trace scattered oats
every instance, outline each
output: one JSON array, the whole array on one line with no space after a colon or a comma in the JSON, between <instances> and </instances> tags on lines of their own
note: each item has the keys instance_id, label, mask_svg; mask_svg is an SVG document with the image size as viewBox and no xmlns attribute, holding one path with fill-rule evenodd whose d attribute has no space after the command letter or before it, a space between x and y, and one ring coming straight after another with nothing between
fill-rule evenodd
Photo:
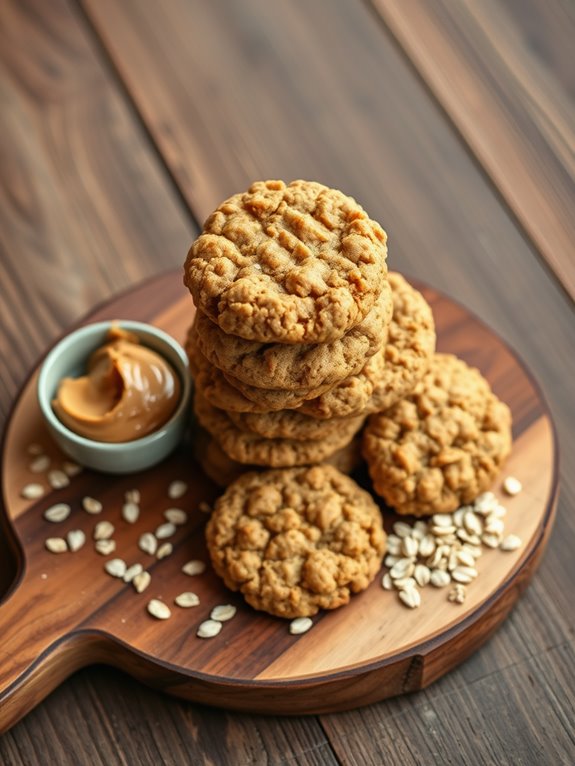
<instances>
[{"instance_id":1,"label":"scattered oats","mask_svg":"<svg viewBox=\"0 0 575 766\"><path fill-rule=\"evenodd\" d=\"M477 577L478 571L474 567L460 566L455 568L455 569L451 574L452 579L457 582L467 584L473 581Z\"/></svg>"},{"instance_id":2,"label":"scattered oats","mask_svg":"<svg viewBox=\"0 0 575 766\"><path fill-rule=\"evenodd\" d=\"M223 622L227 621L231 619L235 616L237 610L236 607L230 604L224 605L219 605L213 608L210 614L210 618L219 622Z\"/></svg>"},{"instance_id":3,"label":"scattered oats","mask_svg":"<svg viewBox=\"0 0 575 766\"><path fill-rule=\"evenodd\" d=\"M484 532L487 534L494 534L500 536L502 535L505 527L503 520L492 515L487 517Z\"/></svg>"},{"instance_id":4,"label":"scattered oats","mask_svg":"<svg viewBox=\"0 0 575 766\"><path fill-rule=\"evenodd\" d=\"M222 628L222 623L214 620L209 619L201 623L198 628L196 635L201 638L210 638L214 637L219 634Z\"/></svg>"},{"instance_id":5,"label":"scattered oats","mask_svg":"<svg viewBox=\"0 0 575 766\"><path fill-rule=\"evenodd\" d=\"M401 554L401 539L399 543L391 542L387 541L386 550L387 554L397 557Z\"/></svg>"},{"instance_id":6,"label":"scattered oats","mask_svg":"<svg viewBox=\"0 0 575 766\"><path fill-rule=\"evenodd\" d=\"M411 537L405 537L402 541L402 553L407 557L414 557L417 555L419 547L418 541Z\"/></svg>"},{"instance_id":7,"label":"scattered oats","mask_svg":"<svg viewBox=\"0 0 575 766\"><path fill-rule=\"evenodd\" d=\"M482 535L481 542L482 540L483 544L490 548L498 548L501 541L501 537L499 535L486 533Z\"/></svg>"},{"instance_id":8,"label":"scattered oats","mask_svg":"<svg viewBox=\"0 0 575 766\"><path fill-rule=\"evenodd\" d=\"M444 558L449 555L450 551L450 547L446 545L439 545L435 550L433 555L426 561L427 565L432 569L437 568L441 562Z\"/></svg>"},{"instance_id":9,"label":"scattered oats","mask_svg":"<svg viewBox=\"0 0 575 766\"><path fill-rule=\"evenodd\" d=\"M422 564L416 564L414 572L414 577L416 582L420 587L424 587L426 585L430 582L430 569L426 566Z\"/></svg>"},{"instance_id":10,"label":"scattered oats","mask_svg":"<svg viewBox=\"0 0 575 766\"><path fill-rule=\"evenodd\" d=\"M449 573L443 570L439 569L434 569L430 574L430 581L432 585L439 588L447 586L451 581L451 577Z\"/></svg>"},{"instance_id":11,"label":"scattered oats","mask_svg":"<svg viewBox=\"0 0 575 766\"><path fill-rule=\"evenodd\" d=\"M110 521L104 520L97 523L94 528L93 537L94 540L105 540L111 538L115 530L114 526Z\"/></svg>"},{"instance_id":12,"label":"scattered oats","mask_svg":"<svg viewBox=\"0 0 575 766\"><path fill-rule=\"evenodd\" d=\"M210 514L211 514L212 510L211 506L207 503L203 501L199 503L198 510L203 513Z\"/></svg>"},{"instance_id":13,"label":"scattered oats","mask_svg":"<svg viewBox=\"0 0 575 766\"><path fill-rule=\"evenodd\" d=\"M206 569L206 565L204 561L198 560L191 560L182 567L182 572L190 576L202 574Z\"/></svg>"},{"instance_id":14,"label":"scattered oats","mask_svg":"<svg viewBox=\"0 0 575 766\"><path fill-rule=\"evenodd\" d=\"M163 514L167 521L175 525L182 525L186 523L188 518L186 512L180 509L176 508L170 508L165 510Z\"/></svg>"},{"instance_id":15,"label":"scattered oats","mask_svg":"<svg viewBox=\"0 0 575 766\"><path fill-rule=\"evenodd\" d=\"M132 584L137 593L142 593L149 585L151 581L151 576L149 572L145 570L135 576L132 582Z\"/></svg>"},{"instance_id":16,"label":"scattered oats","mask_svg":"<svg viewBox=\"0 0 575 766\"><path fill-rule=\"evenodd\" d=\"M402 538L396 535L391 534L387 536L387 545L401 547L402 542Z\"/></svg>"},{"instance_id":17,"label":"scattered oats","mask_svg":"<svg viewBox=\"0 0 575 766\"><path fill-rule=\"evenodd\" d=\"M475 563L475 556L468 550L462 548L456 552L456 557L459 564L470 567L474 567Z\"/></svg>"},{"instance_id":18,"label":"scattered oats","mask_svg":"<svg viewBox=\"0 0 575 766\"><path fill-rule=\"evenodd\" d=\"M499 546L502 551L509 552L516 550L522 545L522 541L517 535L511 534L503 539Z\"/></svg>"},{"instance_id":19,"label":"scattered oats","mask_svg":"<svg viewBox=\"0 0 575 766\"><path fill-rule=\"evenodd\" d=\"M49 538L45 540L45 546L50 552L55 553L60 553L64 552L68 550L67 542L62 538L54 537L56 538Z\"/></svg>"},{"instance_id":20,"label":"scattered oats","mask_svg":"<svg viewBox=\"0 0 575 766\"><path fill-rule=\"evenodd\" d=\"M478 516L471 510L465 514L464 519L464 525L466 529L470 534L475 535L481 535L483 530L482 528L482 524Z\"/></svg>"},{"instance_id":21,"label":"scattered oats","mask_svg":"<svg viewBox=\"0 0 575 766\"><path fill-rule=\"evenodd\" d=\"M464 543L461 550L468 553L475 559L479 558L482 554L482 550L481 545L472 545L468 543Z\"/></svg>"},{"instance_id":22,"label":"scattered oats","mask_svg":"<svg viewBox=\"0 0 575 766\"><path fill-rule=\"evenodd\" d=\"M522 484L515 476L509 476L505 478L503 484L503 488L506 493L511 496L514 496L518 494L522 491Z\"/></svg>"},{"instance_id":23,"label":"scattered oats","mask_svg":"<svg viewBox=\"0 0 575 766\"><path fill-rule=\"evenodd\" d=\"M407 607L412 608L416 608L420 606L421 602L421 596L418 590L412 587L404 590L400 590L398 595L400 599Z\"/></svg>"},{"instance_id":24,"label":"scattered oats","mask_svg":"<svg viewBox=\"0 0 575 766\"><path fill-rule=\"evenodd\" d=\"M171 616L171 611L169 607L162 601L158 599L153 599L148 602L147 609L150 615L160 620L168 620Z\"/></svg>"},{"instance_id":25,"label":"scattered oats","mask_svg":"<svg viewBox=\"0 0 575 766\"><path fill-rule=\"evenodd\" d=\"M83 471L83 467L75 462L69 461L63 461L62 467L64 471L68 477L72 478L78 475Z\"/></svg>"},{"instance_id":26,"label":"scattered oats","mask_svg":"<svg viewBox=\"0 0 575 766\"><path fill-rule=\"evenodd\" d=\"M384 564L390 568L394 566L395 564L399 559L399 555L393 555L389 554L385 557L384 562Z\"/></svg>"},{"instance_id":27,"label":"scattered oats","mask_svg":"<svg viewBox=\"0 0 575 766\"><path fill-rule=\"evenodd\" d=\"M381 581L382 587L386 590L392 590L393 588L393 581L391 577L390 576L389 572L387 572L383 575L382 579L382 583Z\"/></svg>"},{"instance_id":28,"label":"scattered oats","mask_svg":"<svg viewBox=\"0 0 575 766\"><path fill-rule=\"evenodd\" d=\"M43 496L45 491L41 484L34 483L26 484L21 491L21 496L26 499L32 500L37 499Z\"/></svg>"},{"instance_id":29,"label":"scattered oats","mask_svg":"<svg viewBox=\"0 0 575 766\"><path fill-rule=\"evenodd\" d=\"M396 535L401 538L411 535L412 530L409 524L401 521L396 521L393 526L393 530Z\"/></svg>"},{"instance_id":30,"label":"scattered oats","mask_svg":"<svg viewBox=\"0 0 575 766\"><path fill-rule=\"evenodd\" d=\"M157 548L157 541L155 537L152 533L146 532L141 535L138 543L139 547L143 552L147 553L152 556L154 556L156 552Z\"/></svg>"},{"instance_id":31,"label":"scattered oats","mask_svg":"<svg viewBox=\"0 0 575 766\"><path fill-rule=\"evenodd\" d=\"M451 527L453 524L453 520L451 514L434 514L432 517L432 525L439 527Z\"/></svg>"},{"instance_id":32,"label":"scattered oats","mask_svg":"<svg viewBox=\"0 0 575 766\"><path fill-rule=\"evenodd\" d=\"M454 525L446 526L440 526L436 525L431 527L431 533L435 535L436 537L440 537L449 536L455 533L457 529Z\"/></svg>"},{"instance_id":33,"label":"scattered oats","mask_svg":"<svg viewBox=\"0 0 575 766\"><path fill-rule=\"evenodd\" d=\"M31 472L36 473L43 473L49 468L50 464L50 458L46 455L39 455L30 463L29 467Z\"/></svg>"},{"instance_id":34,"label":"scattered oats","mask_svg":"<svg viewBox=\"0 0 575 766\"><path fill-rule=\"evenodd\" d=\"M126 571L123 576L124 582L129 583L133 581L135 577L143 572L143 566L139 563L135 563L126 569Z\"/></svg>"},{"instance_id":35,"label":"scattered oats","mask_svg":"<svg viewBox=\"0 0 575 766\"><path fill-rule=\"evenodd\" d=\"M458 566L460 562L459 562L457 554L458 554L458 549L452 548L449 555L447 569L451 572Z\"/></svg>"},{"instance_id":36,"label":"scattered oats","mask_svg":"<svg viewBox=\"0 0 575 766\"><path fill-rule=\"evenodd\" d=\"M127 491L126 491L124 495L125 503L133 503L139 505L141 498L140 491L136 489L132 489Z\"/></svg>"},{"instance_id":37,"label":"scattered oats","mask_svg":"<svg viewBox=\"0 0 575 766\"><path fill-rule=\"evenodd\" d=\"M126 572L127 568L125 561L119 558L115 558L107 561L104 566L105 571L112 576L119 578L123 578Z\"/></svg>"},{"instance_id":38,"label":"scattered oats","mask_svg":"<svg viewBox=\"0 0 575 766\"><path fill-rule=\"evenodd\" d=\"M163 539L170 537L175 534L176 530L176 526L171 522L165 522L156 528L155 535L158 540Z\"/></svg>"},{"instance_id":39,"label":"scattered oats","mask_svg":"<svg viewBox=\"0 0 575 766\"><path fill-rule=\"evenodd\" d=\"M480 545L482 539L478 535L469 533L466 529L462 528L457 530L457 537L461 540L470 544L475 545Z\"/></svg>"},{"instance_id":40,"label":"scattered oats","mask_svg":"<svg viewBox=\"0 0 575 766\"><path fill-rule=\"evenodd\" d=\"M48 481L50 485L54 489L61 489L68 486L70 483L69 477L67 475L63 470L55 469L48 472Z\"/></svg>"},{"instance_id":41,"label":"scattered oats","mask_svg":"<svg viewBox=\"0 0 575 766\"><path fill-rule=\"evenodd\" d=\"M109 539L102 539L96 541L94 547L97 552L102 555L107 556L114 552L116 548L116 541Z\"/></svg>"},{"instance_id":42,"label":"scattered oats","mask_svg":"<svg viewBox=\"0 0 575 766\"><path fill-rule=\"evenodd\" d=\"M404 577L393 580L393 584L396 589L401 590L415 588L417 584L415 579L412 577Z\"/></svg>"},{"instance_id":43,"label":"scattered oats","mask_svg":"<svg viewBox=\"0 0 575 766\"><path fill-rule=\"evenodd\" d=\"M134 524L138 520L140 513L140 507L136 503L131 501L128 501L122 505L122 517L127 523Z\"/></svg>"},{"instance_id":44,"label":"scattered oats","mask_svg":"<svg viewBox=\"0 0 575 766\"><path fill-rule=\"evenodd\" d=\"M431 556L434 552L436 548L436 544L433 536L429 535L425 535L422 539L419 544L419 555L423 557Z\"/></svg>"},{"instance_id":45,"label":"scattered oats","mask_svg":"<svg viewBox=\"0 0 575 766\"><path fill-rule=\"evenodd\" d=\"M27 447L27 451L29 455L40 455L44 453L44 449L41 445L36 443L32 443Z\"/></svg>"},{"instance_id":46,"label":"scattered oats","mask_svg":"<svg viewBox=\"0 0 575 766\"><path fill-rule=\"evenodd\" d=\"M507 512L506 507L500 504L498 504L490 511L489 515L498 518L502 518L506 516Z\"/></svg>"},{"instance_id":47,"label":"scattered oats","mask_svg":"<svg viewBox=\"0 0 575 766\"><path fill-rule=\"evenodd\" d=\"M183 592L177 596L174 600L177 605L183 608L188 608L197 606L201 603L198 595L192 592Z\"/></svg>"},{"instance_id":48,"label":"scattered oats","mask_svg":"<svg viewBox=\"0 0 575 766\"><path fill-rule=\"evenodd\" d=\"M84 510L88 513L93 515L101 513L103 508L102 503L98 500L89 496L85 496L82 501L82 506Z\"/></svg>"},{"instance_id":49,"label":"scattered oats","mask_svg":"<svg viewBox=\"0 0 575 766\"><path fill-rule=\"evenodd\" d=\"M466 513L469 509L467 506L463 506L453 513L453 522L456 527L461 528L464 522L464 517Z\"/></svg>"},{"instance_id":50,"label":"scattered oats","mask_svg":"<svg viewBox=\"0 0 575 766\"><path fill-rule=\"evenodd\" d=\"M290 622L289 629L290 634L295 635L299 635L304 633L308 631L313 625L311 618L307 617L300 617L296 618Z\"/></svg>"},{"instance_id":51,"label":"scattered oats","mask_svg":"<svg viewBox=\"0 0 575 766\"><path fill-rule=\"evenodd\" d=\"M80 529L76 529L68 532L67 535L67 541L70 551L74 552L78 550L83 547L86 541L86 536L84 532Z\"/></svg>"},{"instance_id":52,"label":"scattered oats","mask_svg":"<svg viewBox=\"0 0 575 766\"><path fill-rule=\"evenodd\" d=\"M477 497L474 503L474 510L480 514L489 513L498 503L497 499L493 493L494 492L485 492Z\"/></svg>"},{"instance_id":53,"label":"scattered oats","mask_svg":"<svg viewBox=\"0 0 575 766\"><path fill-rule=\"evenodd\" d=\"M410 576L414 572L415 566L414 561L410 558L402 558L397 561L392 567L390 571L390 575L392 579L396 579Z\"/></svg>"},{"instance_id":54,"label":"scattered oats","mask_svg":"<svg viewBox=\"0 0 575 766\"><path fill-rule=\"evenodd\" d=\"M457 583L448 593L448 601L459 604L463 604L465 600L466 596L466 589L463 584Z\"/></svg>"},{"instance_id":55,"label":"scattered oats","mask_svg":"<svg viewBox=\"0 0 575 766\"><path fill-rule=\"evenodd\" d=\"M175 480L169 485L168 490L168 497L171 499L179 499L187 492L188 486L186 482L179 480Z\"/></svg>"},{"instance_id":56,"label":"scattered oats","mask_svg":"<svg viewBox=\"0 0 575 766\"><path fill-rule=\"evenodd\" d=\"M67 519L71 512L71 509L70 505L63 503L58 503L45 510L43 515L46 520L55 523L61 522Z\"/></svg>"},{"instance_id":57,"label":"scattered oats","mask_svg":"<svg viewBox=\"0 0 575 766\"><path fill-rule=\"evenodd\" d=\"M427 522L420 520L415 522L411 536L420 541L428 532L428 526Z\"/></svg>"},{"instance_id":58,"label":"scattered oats","mask_svg":"<svg viewBox=\"0 0 575 766\"><path fill-rule=\"evenodd\" d=\"M447 571L448 567L448 563L447 559L444 558L438 563L436 568L445 571Z\"/></svg>"},{"instance_id":59,"label":"scattered oats","mask_svg":"<svg viewBox=\"0 0 575 766\"><path fill-rule=\"evenodd\" d=\"M156 556L158 560L165 558L172 554L173 550L173 546L170 542L166 542L159 546Z\"/></svg>"},{"instance_id":60,"label":"scattered oats","mask_svg":"<svg viewBox=\"0 0 575 766\"><path fill-rule=\"evenodd\" d=\"M46 580L48 577L47 573L41 573L40 577L41 577L42 580Z\"/></svg>"}]
</instances>

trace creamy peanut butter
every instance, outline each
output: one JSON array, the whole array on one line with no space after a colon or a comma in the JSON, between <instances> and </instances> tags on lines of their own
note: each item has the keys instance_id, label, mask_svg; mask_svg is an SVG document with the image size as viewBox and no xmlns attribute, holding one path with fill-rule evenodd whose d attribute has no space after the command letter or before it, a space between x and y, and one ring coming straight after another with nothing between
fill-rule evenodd
<instances>
[{"instance_id":1,"label":"creamy peanut butter","mask_svg":"<svg viewBox=\"0 0 575 766\"><path fill-rule=\"evenodd\" d=\"M107 442L127 442L144 436L156 430L167 422L177 407L180 395L180 381L172 366L158 353L140 344L138 337L113 325L108 334L106 343L91 354L87 366L87 374L78 378L65 378L61 380L52 406L59 419L74 432L93 440Z\"/></svg>"}]
</instances>

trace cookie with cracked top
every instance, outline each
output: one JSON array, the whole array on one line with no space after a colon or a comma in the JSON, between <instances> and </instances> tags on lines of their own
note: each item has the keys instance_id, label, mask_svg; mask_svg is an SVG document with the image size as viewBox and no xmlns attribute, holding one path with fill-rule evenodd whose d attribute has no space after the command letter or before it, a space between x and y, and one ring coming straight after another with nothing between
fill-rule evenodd
<instances>
[{"instance_id":1,"label":"cookie with cracked top","mask_svg":"<svg viewBox=\"0 0 575 766\"><path fill-rule=\"evenodd\" d=\"M320 343L338 339L363 320L374 305L387 279L385 232L354 199L316 182L297 180L286 185L283 181L256 181L246 192L232 196L221 204L206 220L202 233L190 248L184 267L184 281L199 308L226 333L265 343Z\"/></svg>"},{"instance_id":2,"label":"cookie with cracked top","mask_svg":"<svg viewBox=\"0 0 575 766\"><path fill-rule=\"evenodd\" d=\"M488 489L511 449L511 414L508 406L499 400L479 371L452 355L436 353L429 370L411 394L383 412L371 416L363 436L363 451L375 489L398 513L420 516L452 512L461 506L472 502L479 494Z\"/></svg>"},{"instance_id":3,"label":"cookie with cracked top","mask_svg":"<svg viewBox=\"0 0 575 766\"><path fill-rule=\"evenodd\" d=\"M234 482L217 502L206 529L207 545L214 569L230 589L241 592L248 603L256 609L289 619L316 614L321 609L333 609L348 603L352 595L366 589L380 569L386 538L379 509L370 494L360 488L354 481L331 466L318 466L247 473Z\"/></svg>"}]
</instances>

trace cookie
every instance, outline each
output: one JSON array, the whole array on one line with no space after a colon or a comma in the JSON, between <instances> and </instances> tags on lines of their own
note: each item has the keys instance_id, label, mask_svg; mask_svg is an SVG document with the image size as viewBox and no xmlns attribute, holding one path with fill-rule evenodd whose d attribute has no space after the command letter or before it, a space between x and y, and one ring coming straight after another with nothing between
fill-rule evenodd
<instances>
[{"instance_id":1,"label":"cookie","mask_svg":"<svg viewBox=\"0 0 575 766\"><path fill-rule=\"evenodd\" d=\"M361 321L374 305L386 281L386 235L381 226L370 218L356 201L338 191L314 182L298 180L287 185L280 181L255 182L245 193L237 194L223 202L205 222L203 232L193 244L186 259L184 281L199 308L226 333L265 343L319 343L336 340Z\"/></svg>"},{"instance_id":2,"label":"cookie","mask_svg":"<svg viewBox=\"0 0 575 766\"><path fill-rule=\"evenodd\" d=\"M367 414L384 410L411 391L428 369L435 349L436 337L432 312L424 297L398 273L390 273L389 277L393 298L393 315L388 331L387 342L381 351L369 359L364 368L358 375L350 377L319 397L302 403L300 411L312 417L323 418L350 416L362 413Z\"/></svg>"},{"instance_id":3,"label":"cookie","mask_svg":"<svg viewBox=\"0 0 575 766\"><path fill-rule=\"evenodd\" d=\"M380 568L386 540L380 512L372 497L352 480L331 466L318 465L310 467L247 473L234 482L217 502L206 529L207 545L214 569L230 589L241 592L250 606L280 617L291 618L314 615L321 609L333 609L348 603L352 594L366 589Z\"/></svg>"},{"instance_id":4,"label":"cookie","mask_svg":"<svg viewBox=\"0 0 575 766\"><path fill-rule=\"evenodd\" d=\"M265 344L226 334L202 312L198 311L194 323L195 343L205 357L219 369L245 384L259 388L268 388L290 390L308 390L338 382L361 370L369 357L378 351L385 342L392 311L391 289L387 281L375 305L362 322L351 329L340 339L326 343L289 345L277 343Z\"/></svg>"},{"instance_id":5,"label":"cookie","mask_svg":"<svg viewBox=\"0 0 575 766\"><path fill-rule=\"evenodd\" d=\"M240 476L250 470L264 470L257 466L248 466L233 460L224 452L215 439L204 429L199 426L194 431L194 453L203 470L213 482L223 487L227 487ZM322 462L333 466L343 473L349 474L356 470L361 462L361 438L358 434L351 442L338 450Z\"/></svg>"},{"instance_id":6,"label":"cookie","mask_svg":"<svg viewBox=\"0 0 575 766\"><path fill-rule=\"evenodd\" d=\"M213 406L197 392L194 398L194 410L199 422L213 437L228 456L240 463L276 467L287 467L321 462L342 447L349 443L363 424L363 418L350 420L335 433L327 438L314 440L274 439L267 439L237 428L224 411Z\"/></svg>"},{"instance_id":7,"label":"cookie","mask_svg":"<svg viewBox=\"0 0 575 766\"><path fill-rule=\"evenodd\" d=\"M228 373L221 373L226 381L248 399L253 402L265 407L268 411L276 411L284 409L295 409L299 407L305 402L317 398L333 389L334 384L326 384L310 389L294 389L290 390L273 388L264 389L244 383Z\"/></svg>"},{"instance_id":8,"label":"cookie","mask_svg":"<svg viewBox=\"0 0 575 766\"><path fill-rule=\"evenodd\" d=\"M294 439L298 440L315 439L325 439L337 433L342 427L346 428L350 419L346 418L335 418L324 420L310 417L295 410L286 409L262 414L252 413L227 412L228 417L239 429L270 439ZM363 421L365 416L359 415L359 421Z\"/></svg>"},{"instance_id":9,"label":"cookie","mask_svg":"<svg viewBox=\"0 0 575 766\"><path fill-rule=\"evenodd\" d=\"M478 371L452 355L435 354L430 369L411 394L384 412L370 417L363 438L363 451L375 489L398 513L418 516L452 512L462 505L469 503L489 487L511 449L511 414L509 408L493 394L488 383Z\"/></svg>"}]
</instances>

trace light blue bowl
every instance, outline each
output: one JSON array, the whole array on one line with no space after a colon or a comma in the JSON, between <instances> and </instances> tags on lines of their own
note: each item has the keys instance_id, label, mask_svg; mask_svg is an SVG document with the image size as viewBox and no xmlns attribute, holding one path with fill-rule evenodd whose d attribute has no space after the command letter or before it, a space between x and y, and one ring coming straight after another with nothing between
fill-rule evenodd
<instances>
[{"instance_id":1,"label":"light blue bowl","mask_svg":"<svg viewBox=\"0 0 575 766\"><path fill-rule=\"evenodd\" d=\"M150 325L134 321L100 322L84 326L65 337L48 354L40 370L37 391L40 409L51 434L63 452L79 464L105 473L122 474L140 471L150 467L167 457L181 441L188 423L188 413L191 390L191 378L189 372L187 356L181 346L168 334ZM175 412L166 424L156 431L139 439L120 443L111 443L94 441L79 435L67 428L57 417L52 408L51 402L55 397L60 380L65 377L77 377L85 372L87 360L91 353L105 342L107 333L112 324L136 334L144 345L161 354L173 367L179 376L181 383L180 402Z\"/></svg>"}]
</instances>

